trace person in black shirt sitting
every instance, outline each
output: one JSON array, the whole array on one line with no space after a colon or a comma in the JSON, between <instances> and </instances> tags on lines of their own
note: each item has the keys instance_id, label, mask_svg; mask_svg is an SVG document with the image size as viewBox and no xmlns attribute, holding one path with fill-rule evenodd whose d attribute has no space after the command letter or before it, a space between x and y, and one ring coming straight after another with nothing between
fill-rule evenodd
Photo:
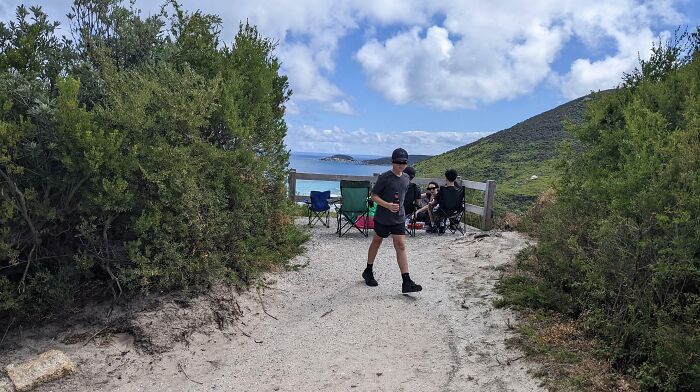
<instances>
[{"instance_id":1,"label":"person in black shirt sitting","mask_svg":"<svg viewBox=\"0 0 700 392\"><path fill-rule=\"evenodd\" d=\"M445 202L441 207L441 197L445 198L449 196L445 193L449 193L452 195L457 194L461 191L461 187L455 184L457 177L457 172L453 169L449 169L445 171L445 176L446 184L442 187L441 191L437 193L436 201L431 218L433 227L438 227L438 232L441 234L445 232L444 219L455 211L449 210L446 209ZM461 205L456 208L464 208Z\"/></svg>"}]
</instances>

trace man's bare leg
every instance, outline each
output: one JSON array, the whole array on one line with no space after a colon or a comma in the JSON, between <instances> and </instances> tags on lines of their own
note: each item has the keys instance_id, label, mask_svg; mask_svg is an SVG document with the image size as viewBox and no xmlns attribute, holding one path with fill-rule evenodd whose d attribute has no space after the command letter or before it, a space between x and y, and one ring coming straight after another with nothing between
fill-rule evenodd
<instances>
[{"instance_id":1,"label":"man's bare leg","mask_svg":"<svg viewBox=\"0 0 700 392\"><path fill-rule=\"evenodd\" d=\"M393 243L396 252L397 260L400 270L402 274L408 272L408 265L406 252L405 237L404 235L392 235Z\"/></svg>"},{"instance_id":2,"label":"man's bare leg","mask_svg":"<svg viewBox=\"0 0 700 392\"><path fill-rule=\"evenodd\" d=\"M431 227L436 227L435 218L433 213L431 210L431 208L428 208L428 214L429 220Z\"/></svg>"},{"instance_id":3,"label":"man's bare leg","mask_svg":"<svg viewBox=\"0 0 700 392\"><path fill-rule=\"evenodd\" d=\"M369 247L368 251L368 255L367 264L373 264L374 262L380 246L381 246L383 239L383 238L375 234Z\"/></svg>"}]
</instances>

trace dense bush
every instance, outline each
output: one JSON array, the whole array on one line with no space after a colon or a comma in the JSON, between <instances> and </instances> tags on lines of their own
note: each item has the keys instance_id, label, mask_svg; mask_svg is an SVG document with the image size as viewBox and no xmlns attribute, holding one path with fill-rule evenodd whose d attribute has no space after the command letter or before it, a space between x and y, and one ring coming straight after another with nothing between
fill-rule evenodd
<instances>
[{"instance_id":1,"label":"dense bush","mask_svg":"<svg viewBox=\"0 0 700 392\"><path fill-rule=\"evenodd\" d=\"M570 129L582 148L571 149L562 157L560 178L556 184L556 200L544 210L533 213L539 243L532 256L528 274L534 284L524 285L521 277L514 286L503 281L502 290L512 301L565 312L581 319L610 344L610 354L615 368L635 376L644 390L683 391L700 391L700 182L700 39L700 30L690 38L686 36L674 43L655 47L653 56L633 73L625 76L623 84L612 93L600 95L590 103L585 122ZM528 301L525 293L536 299L541 297L531 294L540 288L564 294L570 299L553 304L545 301Z\"/></svg>"},{"instance_id":2,"label":"dense bush","mask_svg":"<svg viewBox=\"0 0 700 392\"><path fill-rule=\"evenodd\" d=\"M73 40L58 39L55 26L39 8L18 7L15 21L0 25L0 314L45 315L65 307L81 295L172 289L196 290L224 277L246 283L259 271L283 262L296 252L304 237L291 224L284 186L289 154L282 142L286 132L284 105L291 93L285 76L280 74L272 40L262 37L253 26L242 24L230 47L219 43L220 20L218 16L184 12L176 2L169 2L170 16L165 11L145 19L116 0L77 0L70 13Z\"/></svg>"}]
</instances>

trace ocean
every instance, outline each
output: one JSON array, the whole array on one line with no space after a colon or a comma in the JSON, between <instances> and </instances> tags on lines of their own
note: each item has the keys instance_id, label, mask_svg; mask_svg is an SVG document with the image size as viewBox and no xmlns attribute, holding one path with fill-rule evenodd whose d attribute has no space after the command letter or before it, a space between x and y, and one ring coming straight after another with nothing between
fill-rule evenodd
<instances>
[{"instance_id":1,"label":"ocean","mask_svg":"<svg viewBox=\"0 0 700 392\"><path fill-rule=\"evenodd\" d=\"M367 165L343 162L323 161L321 159L335 154L331 153L290 152L290 168L294 169L298 172L329 174L365 175L370 176L376 173L381 173L390 169L390 165ZM330 190L332 195L337 196L340 194L340 182L334 181L297 180L297 195L309 195L311 190L322 191ZM358 160L373 159L382 157L374 155L363 155L347 154Z\"/></svg>"}]
</instances>

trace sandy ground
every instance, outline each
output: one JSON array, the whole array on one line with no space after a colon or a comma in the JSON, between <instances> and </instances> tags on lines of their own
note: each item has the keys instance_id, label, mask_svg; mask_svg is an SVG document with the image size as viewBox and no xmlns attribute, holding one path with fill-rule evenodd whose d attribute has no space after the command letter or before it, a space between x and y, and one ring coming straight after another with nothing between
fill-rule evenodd
<instances>
[{"instance_id":1,"label":"sandy ground","mask_svg":"<svg viewBox=\"0 0 700 392\"><path fill-rule=\"evenodd\" d=\"M55 339L46 339L46 332L23 336L16 348L0 358L0 365L31 356L49 348L61 349L74 359L79 372L63 380L39 387L40 391L341 391L541 391L540 382L531 375L537 365L527 362L522 353L506 347L505 341L515 333L510 327L516 318L508 309L495 309L493 287L500 274L496 267L513 260L515 253L527 245L527 239L517 233L505 232L475 239L476 229L465 234L440 236L419 232L415 238L406 237L412 279L425 287L421 293L401 295L401 281L391 240L384 241L374 268L379 287L367 287L360 277L370 240L356 232L339 239L330 228L313 228L306 252L292 261L304 268L267 275L264 289L235 295L235 306L228 308L241 314L233 324L220 323L218 312L209 317L200 317L202 306L212 308L212 300L177 305L177 301L140 314L138 334L131 328L112 325L106 332L91 339L97 326L73 329L71 333L57 331ZM199 320L196 332L177 334ZM157 341L163 336L170 336L163 345Z\"/></svg>"}]
</instances>

